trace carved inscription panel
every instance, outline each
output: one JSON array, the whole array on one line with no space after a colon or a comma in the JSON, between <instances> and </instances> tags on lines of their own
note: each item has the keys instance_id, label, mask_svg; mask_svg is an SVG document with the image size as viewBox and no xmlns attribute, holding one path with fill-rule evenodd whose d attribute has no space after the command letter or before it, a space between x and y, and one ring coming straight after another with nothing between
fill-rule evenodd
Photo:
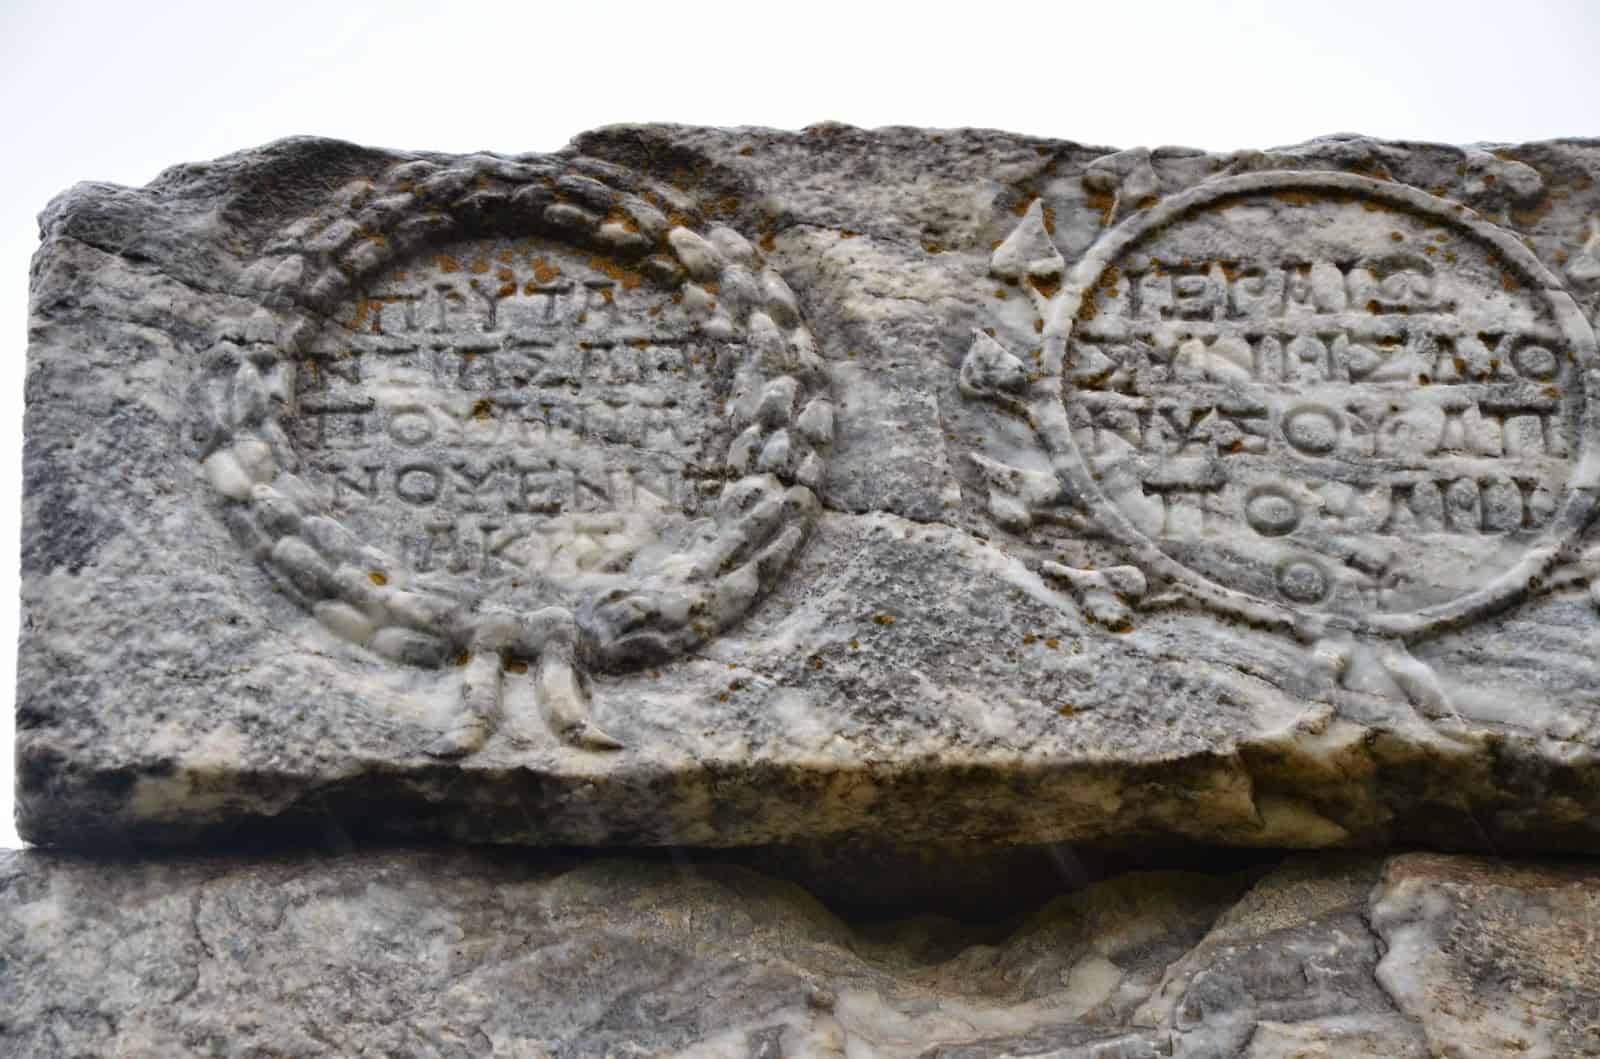
<instances>
[{"instance_id":1,"label":"carved inscription panel","mask_svg":"<svg viewBox=\"0 0 1600 1059\"><path fill-rule=\"evenodd\" d=\"M469 579L488 591L535 582L565 593L600 586L642 557L679 548L688 525L716 499L728 439L720 406L728 393L722 368L736 359L735 343L692 331L681 293L662 290L605 258L542 239L487 239L453 244L385 271L346 304L297 365L295 440L334 499L333 514L360 537L388 550L424 579Z\"/></svg>"},{"instance_id":2,"label":"carved inscription panel","mask_svg":"<svg viewBox=\"0 0 1600 1059\"><path fill-rule=\"evenodd\" d=\"M1580 443L1583 393L1574 335L1537 282L1471 225L1340 189L1251 191L1215 199L1146 229L1108 260L1079 306L1066 347L1068 413L1074 440L1099 489L1138 531L1174 560L1224 586L1289 605L1349 613L1408 611L1439 604L1484 585L1513 566L1557 519Z\"/></svg>"}]
</instances>

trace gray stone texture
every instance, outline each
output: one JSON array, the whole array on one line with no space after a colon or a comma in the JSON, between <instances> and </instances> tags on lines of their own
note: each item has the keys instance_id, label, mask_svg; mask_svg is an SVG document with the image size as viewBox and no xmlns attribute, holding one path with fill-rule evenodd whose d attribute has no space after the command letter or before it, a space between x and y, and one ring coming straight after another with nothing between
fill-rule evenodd
<instances>
[{"instance_id":1,"label":"gray stone texture","mask_svg":"<svg viewBox=\"0 0 1600 1059\"><path fill-rule=\"evenodd\" d=\"M1593 400L1600 149L1578 140L1485 150L1337 137L1266 152L1125 151L997 133L819 126L799 133L626 126L585 134L557 156L409 155L305 138L167 171L146 189L80 184L45 209L31 287L18 718L19 823L32 842L107 850L270 831L308 838L329 830L534 844L739 846L812 841L1204 843L1274 848L1413 843L1454 850L1595 850L1600 781L1589 521L1597 491ZM431 976L458 960L492 977L499 955L451 955L442 925ZM794 985L792 1013L748 1016L823 1024ZM1366 974L1352 1004L1376 1012L1384 995ZM105 1024L88 1013L57 1021L93 1038ZM207 961L250 960L214 938ZM1278 1019L1265 998L1238 1019ZM1347 944L1372 947L1354 916Z\"/></svg>"},{"instance_id":2,"label":"gray stone texture","mask_svg":"<svg viewBox=\"0 0 1600 1059\"><path fill-rule=\"evenodd\" d=\"M1441 855L1304 860L1250 875L1132 873L1053 900L1002 923L976 926L938 917L847 923L794 886L739 868L614 859L525 861L506 853L391 851L256 859L97 861L44 851L0 854L0 1051L26 1057L128 1056L709 1057L1042 1057L1086 1059L1492 1056L1559 1059L1600 1054L1600 965L1585 926L1600 909L1600 885L1592 872L1563 865L1502 863Z\"/></svg>"}]
</instances>

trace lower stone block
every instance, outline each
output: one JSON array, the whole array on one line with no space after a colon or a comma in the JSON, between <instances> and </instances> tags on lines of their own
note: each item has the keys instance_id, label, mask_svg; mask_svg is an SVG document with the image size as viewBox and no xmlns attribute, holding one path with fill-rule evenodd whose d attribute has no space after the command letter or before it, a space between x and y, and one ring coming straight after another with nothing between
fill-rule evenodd
<instances>
[{"instance_id":1,"label":"lower stone block","mask_svg":"<svg viewBox=\"0 0 1600 1059\"><path fill-rule=\"evenodd\" d=\"M1268 1057L1575 1056L1600 1054L1600 964L1589 928L1600 905L1600 875L1571 865L1496 863L1438 855L1309 858L1231 876L1167 872L1124 875L1055 899L1000 924L973 925L933 916L891 922L847 923L796 886L737 867L657 860L564 861L465 851L388 851L326 856L111 862L32 852L0 854L0 1054L19 1056L495 1056L982 1057Z\"/></svg>"}]
</instances>

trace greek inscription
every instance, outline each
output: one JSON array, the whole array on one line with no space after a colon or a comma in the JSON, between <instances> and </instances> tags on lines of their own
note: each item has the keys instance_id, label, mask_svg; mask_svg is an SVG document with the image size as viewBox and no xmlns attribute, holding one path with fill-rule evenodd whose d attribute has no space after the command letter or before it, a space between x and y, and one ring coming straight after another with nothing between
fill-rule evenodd
<instances>
[{"instance_id":1,"label":"greek inscription","mask_svg":"<svg viewBox=\"0 0 1600 1059\"><path fill-rule=\"evenodd\" d=\"M679 302L616 265L559 245L532 241L486 240L416 259L372 281L295 364L296 413L287 427L331 497L335 514L365 538L390 544L418 569L514 580L552 571L591 574L620 571L638 550L676 535L703 513L721 483L728 367L742 356L737 344L702 336Z\"/></svg>"},{"instance_id":2,"label":"greek inscription","mask_svg":"<svg viewBox=\"0 0 1600 1059\"><path fill-rule=\"evenodd\" d=\"M1124 246L1083 296L1063 348L1069 425L1089 470L1139 534L1226 584L1295 604L1349 609L1433 603L1492 577L1520 547L1551 528L1578 447L1582 384L1573 341L1533 283L1523 283L1494 247L1438 220L1349 196L1297 192L1286 200L1266 193L1187 213L1151 229ZM1432 564L1428 578L1412 576L1422 563Z\"/></svg>"}]
</instances>

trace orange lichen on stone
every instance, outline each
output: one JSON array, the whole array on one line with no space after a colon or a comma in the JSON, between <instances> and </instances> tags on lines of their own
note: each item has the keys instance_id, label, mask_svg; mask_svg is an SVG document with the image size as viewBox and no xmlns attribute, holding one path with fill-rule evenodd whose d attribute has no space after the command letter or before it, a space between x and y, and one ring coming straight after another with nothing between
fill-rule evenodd
<instances>
[{"instance_id":1,"label":"orange lichen on stone","mask_svg":"<svg viewBox=\"0 0 1600 1059\"><path fill-rule=\"evenodd\" d=\"M630 216L619 208L613 208L604 219L603 223L616 224L628 232L635 233L639 231L638 223Z\"/></svg>"},{"instance_id":2,"label":"orange lichen on stone","mask_svg":"<svg viewBox=\"0 0 1600 1059\"><path fill-rule=\"evenodd\" d=\"M1056 212L1054 208L1049 206L1043 206L1042 210L1043 224L1048 234L1054 235L1056 231Z\"/></svg>"},{"instance_id":3,"label":"orange lichen on stone","mask_svg":"<svg viewBox=\"0 0 1600 1059\"><path fill-rule=\"evenodd\" d=\"M527 661L520 659L508 659L505 664L506 671L516 674L526 674L529 670L529 665Z\"/></svg>"},{"instance_id":4,"label":"orange lichen on stone","mask_svg":"<svg viewBox=\"0 0 1600 1059\"><path fill-rule=\"evenodd\" d=\"M377 325L376 314L373 313L374 308L381 308L381 302L375 302L372 298L362 297L357 300L350 326L351 330L359 331L366 325L371 315L374 329Z\"/></svg>"},{"instance_id":5,"label":"orange lichen on stone","mask_svg":"<svg viewBox=\"0 0 1600 1059\"><path fill-rule=\"evenodd\" d=\"M636 289L641 283L643 278L641 274L623 268L602 255L594 255L589 262L592 267L609 278L620 283L625 290ZM608 301L612 300L610 288L602 290L602 296Z\"/></svg>"},{"instance_id":6,"label":"orange lichen on stone","mask_svg":"<svg viewBox=\"0 0 1600 1059\"><path fill-rule=\"evenodd\" d=\"M561 274L560 266L551 266L543 256L533 258L532 263L535 279L541 285L548 284Z\"/></svg>"},{"instance_id":7,"label":"orange lichen on stone","mask_svg":"<svg viewBox=\"0 0 1600 1059\"><path fill-rule=\"evenodd\" d=\"M1541 220L1554 207L1556 199L1563 196L1556 194L1544 195L1533 204L1524 208L1511 210L1510 215L1513 222L1522 227L1531 227Z\"/></svg>"},{"instance_id":8,"label":"orange lichen on stone","mask_svg":"<svg viewBox=\"0 0 1600 1059\"><path fill-rule=\"evenodd\" d=\"M1078 321L1086 322L1095 318L1099 311L1097 301L1099 295L1103 291L1109 296L1115 296L1117 285L1120 279L1120 269L1114 265L1106 268L1091 288L1084 293L1077 316Z\"/></svg>"},{"instance_id":9,"label":"orange lichen on stone","mask_svg":"<svg viewBox=\"0 0 1600 1059\"><path fill-rule=\"evenodd\" d=\"M1313 204L1316 200L1316 196L1306 191L1287 189L1281 189L1270 192L1272 197L1287 204L1295 206L1307 206Z\"/></svg>"},{"instance_id":10,"label":"orange lichen on stone","mask_svg":"<svg viewBox=\"0 0 1600 1059\"><path fill-rule=\"evenodd\" d=\"M448 274L460 271L460 264L458 260L450 254L440 253L434 256L433 260L436 267L442 272Z\"/></svg>"},{"instance_id":11,"label":"orange lichen on stone","mask_svg":"<svg viewBox=\"0 0 1600 1059\"><path fill-rule=\"evenodd\" d=\"M480 275L487 273L490 268L490 263L488 259L480 257L470 265L472 273Z\"/></svg>"},{"instance_id":12,"label":"orange lichen on stone","mask_svg":"<svg viewBox=\"0 0 1600 1059\"><path fill-rule=\"evenodd\" d=\"M1091 190L1086 193L1086 203L1092 209L1100 212L1100 225L1103 227L1109 224L1114 214L1116 202L1114 194L1105 191Z\"/></svg>"},{"instance_id":13,"label":"orange lichen on stone","mask_svg":"<svg viewBox=\"0 0 1600 1059\"><path fill-rule=\"evenodd\" d=\"M369 572L368 577L373 584L380 587L386 586L388 582L387 574L380 570L373 570Z\"/></svg>"},{"instance_id":14,"label":"orange lichen on stone","mask_svg":"<svg viewBox=\"0 0 1600 1059\"><path fill-rule=\"evenodd\" d=\"M1029 274L1026 279L1027 283L1044 297L1051 298L1059 291L1062 283L1061 277L1059 273L1046 277L1042 277Z\"/></svg>"}]
</instances>

